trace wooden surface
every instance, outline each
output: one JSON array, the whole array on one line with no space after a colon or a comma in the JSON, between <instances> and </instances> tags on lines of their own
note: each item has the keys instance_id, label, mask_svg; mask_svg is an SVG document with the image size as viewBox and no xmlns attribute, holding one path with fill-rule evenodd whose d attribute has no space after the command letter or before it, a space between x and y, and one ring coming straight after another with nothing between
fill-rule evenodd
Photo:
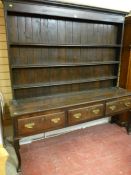
<instances>
[{"instance_id":1,"label":"wooden surface","mask_svg":"<svg viewBox=\"0 0 131 175\"><path fill-rule=\"evenodd\" d=\"M43 14L47 15L51 15L54 14L54 17L68 17L82 19L97 20L113 22L122 23L123 21L123 15L127 14L124 12L116 11L92 7L87 6L83 6L71 4L56 2L54 1L50 2L46 0L47 1L35 1L39 3L34 4L28 3L30 1L24 0L22 1L26 3L17 3L15 2L20 2L20 0L16 0L16 1L8 3L6 3L6 8L10 11L21 12L26 13L30 13L34 14L34 12L41 15ZM94 11L95 12L97 13L97 17L96 14L95 16L93 12ZM86 11L86 16L85 14L85 10L86 10L89 9L89 11ZM115 14L112 16L113 12ZM44 6L41 5L44 3ZM10 0L6 0L7 2ZM77 9L73 8L76 7ZM51 5L53 4L54 6ZM104 11L104 16L103 14ZM11 7L10 5L11 3ZM92 8L93 10L92 12Z\"/></svg>"},{"instance_id":2,"label":"wooden surface","mask_svg":"<svg viewBox=\"0 0 131 175\"><path fill-rule=\"evenodd\" d=\"M122 54L121 63L120 80L120 87L122 87L126 89L131 90L131 46L130 48L131 42L131 16L127 16L125 20L125 27L124 32L123 45ZM122 114L124 115L120 115L119 118L118 122L121 123L125 124L126 123L127 125L128 119L128 114Z\"/></svg>"},{"instance_id":3,"label":"wooden surface","mask_svg":"<svg viewBox=\"0 0 131 175\"><path fill-rule=\"evenodd\" d=\"M29 114L37 112L42 112L57 109L69 108L70 107L82 105L86 104L90 104L96 102L109 100L118 98L123 97L130 96L131 94L131 92L123 89L121 88L108 88L106 89L97 90L78 92L72 93L53 96L34 98L19 100L14 100L11 105L10 103L10 108L11 116L13 117L25 114Z\"/></svg>"},{"instance_id":4,"label":"wooden surface","mask_svg":"<svg viewBox=\"0 0 131 175\"><path fill-rule=\"evenodd\" d=\"M131 90L131 46L130 49L130 54L129 58L128 71L127 78L127 82L126 87L127 85L127 89Z\"/></svg>"},{"instance_id":5,"label":"wooden surface","mask_svg":"<svg viewBox=\"0 0 131 175\"><path fill-rule=\"evenodd\" d=\"M73 93L56 96L51 96L38 98L26 99L14 101L10 106L10 110L12 117L14 125L14 135L16 140L24 136L28 136L34 134L40 133L43 131L48 131L73 125L84 122L89 121L107 116L113 116L120 113L127 111L131 109L131 91L129 92L126 90L119 88L110 88L106 89Z\"/></svg>"},{"instance_id":6,"label":"wooden surface","mask_svg":"<svg viewBox=\"0 0 131 175\"><path fill-rule=\"evenodd\" d=\"M13 99L19 99L37 97L62 94L88 90L114 87L117 85L119 62L120 64L121 41L124 17L125 13L105 10L88 7L78 6L61 3L42 1L36 1L32 4L27 1L19 2L21 1L13 1L11 2L5 1L5 6L7 25L9 44L8 42L10 57L9 61L10 63L10 69L12 80Z\"/></svg>"}]
</instances>

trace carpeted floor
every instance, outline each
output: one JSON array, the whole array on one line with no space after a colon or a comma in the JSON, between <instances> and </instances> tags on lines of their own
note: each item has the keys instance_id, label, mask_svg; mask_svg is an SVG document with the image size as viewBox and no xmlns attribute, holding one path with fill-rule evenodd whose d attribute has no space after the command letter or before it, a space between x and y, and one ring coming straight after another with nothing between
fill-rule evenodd
<instances>
[{"instance_id":1,"label":"carpeted floor","mask_svg":"<svg viewBox=\"0 0 131 175\"><path fill-rule=\"evenodd\" d=\"M127 135L125 128L122 128L114 124L103 124L105 125L100 125L76 131L66 134L52 138L47 139L45 140L37 141L27 145L22 145L20 150L22 159L22 175L131 175L131 135Z\"/></svg>"}]
</instances>

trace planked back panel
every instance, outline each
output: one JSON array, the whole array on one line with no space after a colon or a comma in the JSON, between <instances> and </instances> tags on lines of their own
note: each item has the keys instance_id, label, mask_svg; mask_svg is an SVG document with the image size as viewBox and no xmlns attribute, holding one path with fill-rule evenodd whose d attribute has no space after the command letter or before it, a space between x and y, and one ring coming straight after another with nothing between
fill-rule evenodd
<instances>
[{"instance_id":1,"label":"planked back panel","mask_svg":"<svg viewBox=\"0 0 131 175\"><path fill-rule=\"evenodd\" d=\"M49 95L53 95L73 92L94 89L113 87L117 85L118 72L120 55L121 45L122 29L123 25L121 21L119 22L111 17L111 22L107 16L107 22L103 12L103 19L98 21L96 12L92 15L96 16L96 21L93 16L92 19L87 19L83 17L87 12L82 11L83 18L70 17L66 14L65 16L61 15L50 15L50 6L49 11L44 14L39 14L34 12L24 13L27 9L24 4L25 9L21 13L21 9L15 9L7 10L7 20L9 41L10 53L10 63L12 75L12 87L14 94L14 98L17 99L42 96ZM79 9L74 9L79 12ZM64 9L68 12L70 10Z\"/></svg>"}]
</instances>

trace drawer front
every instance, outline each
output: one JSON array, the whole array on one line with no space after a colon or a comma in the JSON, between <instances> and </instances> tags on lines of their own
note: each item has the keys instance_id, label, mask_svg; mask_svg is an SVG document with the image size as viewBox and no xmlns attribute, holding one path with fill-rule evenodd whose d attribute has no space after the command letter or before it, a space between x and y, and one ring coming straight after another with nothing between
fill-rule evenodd
<instances>
[{"instance_id":1,"label":"drawer front","mask_svg":"<svg viewBox=\"0 0 131 175\"><path fill-rule=\"evenodd\" d=\"M50 129L54 129L64 127L66 122L65 121L65 113L64 112L60 112L58 113L47 115L45 117L45 129L50 130Z\"/></svg>"},{"instance_id":2,"label":"drawer front","mask_svg":"<svg viewBox=\"0 0 131 175\"><path fill-rule=\"evenodd\" d=\"M68 111L68 121L69 125L77 123L79 123L85 120L86 112L86 108L80 108L76 109L73 109Z\"/></svg>"},{"instance_id":3,"label":"drawer front","mask_svg":"<svg viewBox=\"0 0 131 175\"><path fill-rule=\"evenodd\" d=\"M90 120L95 119L104 115L104 104L96 104L98 105L94 105L82 108L73 109L68 111L68 121L69 125L70 125L74 124L79 123Z\"/></svg>"},{"instance_id":4,"label":"drawer front","mask_svg":"<svg viewBox=\"0 0 131 175\"><path fill-rule=\"evenodd\" d=\"M42 116L37 116L26 118L18 119L18 131L19 135L26 135L36 133L37 135L37 132L42 131L44 127L44 124L45 120L44 122L45 118L44 115L40 115Z\"/></svg>"},{"instance_id":5,"label":"drawer front","mask_svg":"<svg viewBox=\"0 0 131 175\"><path fill-rule=\"evenodd\" d=\"M61 112L57 113L49 114L37 116L26 118L24 118L18 119L18 130L19 136L21 135L25 135L36 134L42 131L45 131L52 128L53 129L57 128L62 127L65 125L65 114L64 112Z\"/></svg>"},{"instance_id":6,"label":"drawer front","mask_svg":"<svg viewBox=\"0 0 131 175\"><path fill-rule=\"evenodd\" d=\"M107 102L106 105L106 115L115 113L119 113L119 112L129 109L131 109L131 97L129 97L127 98L119 99L111 101L112 102Z\"/></svg>"},{"instance_id":7,"label":"drawer front","mask_svg":"<svg viewBox=\"0 0 131 175\"><path fill-rule=\"evenodd\" d=\"M92 106L87 109L88 113L87 117L91 117L91 119L95 119L95 118L104 116L104 104L100 104Z\"/></svg>"}]
</instances>

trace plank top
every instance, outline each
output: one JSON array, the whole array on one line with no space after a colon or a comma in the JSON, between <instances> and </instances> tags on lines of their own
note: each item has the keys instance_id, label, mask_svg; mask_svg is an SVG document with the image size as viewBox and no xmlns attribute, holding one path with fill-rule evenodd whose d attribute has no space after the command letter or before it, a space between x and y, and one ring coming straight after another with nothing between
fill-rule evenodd
<instances>
[{"instance_id":1,"label":"plank top","mask_svg":"<svg viewBox=\"0 0 131 175\"><path fill-rule=\"evenodd\" d=\"M113 88L109 88L94 90L86 91L71 93L66 93L66 94L50 96L42 97L31 98L19 100L13 100L10 105L10 109L11 115L12 117L21 115L33 113L38 112L42 112L55 109L61 109L79 105L81 105L103 101L109 100L121 97L125 97L131 95L131 92L121 88L115 87Z\"/></svg>"}]
</instances>

